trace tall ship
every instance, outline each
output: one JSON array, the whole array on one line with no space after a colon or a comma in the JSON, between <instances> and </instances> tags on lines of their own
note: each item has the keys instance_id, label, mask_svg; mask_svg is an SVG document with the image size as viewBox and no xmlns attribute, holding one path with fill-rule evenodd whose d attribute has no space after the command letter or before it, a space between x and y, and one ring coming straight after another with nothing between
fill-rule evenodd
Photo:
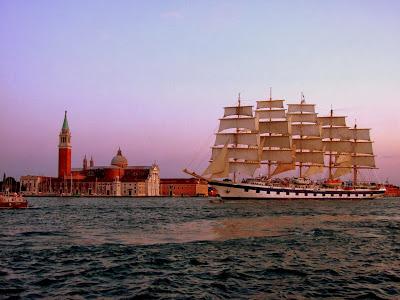
<instances>
[{"instance_id":1,"label":"tall ship","mask_svg":"<svg viewBox=\"0 0 400 300\"><path fill-rule=\"evenodd\" d=\"M256 106L242 104L239 94L237 105L224 107L224 115L219 120L219 125L214 144L211 149L211 157L209 165L201 175L184 168L184 172L195 177L207 180L221 198L231 200L244 199L371 199L384 196L385 189L382 185L369 181L359 179L363 172L376 169L375 160L369 128L349 127L346 121L346 116L336 115L332 108L327 115L321 116L317 114L315 104L307 103L302 93L299 103L289 103L285 108L285 100L275 99L270 95L269 99L256 101ZM344 178L351 178L345 182Z\"/></svg>"}]
</instances>

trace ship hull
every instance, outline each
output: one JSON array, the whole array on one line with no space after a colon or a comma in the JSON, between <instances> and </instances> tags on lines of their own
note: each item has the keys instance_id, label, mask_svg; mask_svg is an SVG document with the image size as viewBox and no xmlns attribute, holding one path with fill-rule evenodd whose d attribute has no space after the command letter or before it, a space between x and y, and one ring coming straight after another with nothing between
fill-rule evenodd
<instances>
[{"instance_id":1,"label":"ship hull","mask_svg":"<svg viewBox=\"0 0 400 300\"><path fill-rule=\"evenodd\" d=\"M28 207L28 203L23 197L18 195L16 196L8 196L0 195L0 209L17 209L26 208Z\"/></svg>"},{"instance_id":2,"label":"ship hull","mask_svg":"<svg viewBox=\"0 0 400 300\"><path fill-rule=\"evenodd\" d=\"M281 187L261 185L240 183L212 181L208 183L215 188L222 199L227 200L305 200L315 199L318 200L344 200L367 199L373 199L383 197L386 189L378 189L374 190L366 189L356 189L348 190L340 189L318 188L288 187Z\"/></svg>"},{"instance_id":3,"label":"ship hull","mask_svg":"<svg viewBox=\"0 0 400 300\"><path fill-rule=\"evenodd\" d=\"M0 202L0 209L20 209L27 208L28 206L27 202Z\"/></svg>"}]
</instances>

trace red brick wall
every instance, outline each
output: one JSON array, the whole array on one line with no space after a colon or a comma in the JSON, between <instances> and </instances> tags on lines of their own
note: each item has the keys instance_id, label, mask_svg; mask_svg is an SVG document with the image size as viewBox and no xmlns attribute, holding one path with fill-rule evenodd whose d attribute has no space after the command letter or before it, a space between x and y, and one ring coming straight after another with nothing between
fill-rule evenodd
<instances>
[{"instance_id":1,"label":"red brick wall","mask_svg":"<svg viewBox=\"0 0 400 300\"><path fill-rule=\"evenodd\" d=\"M110 181L116 179L114 178L118 176L121 179L124 175L124 169L120 168L112 168L105 170L105 179Z\"/></svg>"},{"instance_id":2,"label":"red brick wall","mask_svg":"<svg viewBox=\"0 0 400 300\"><path fill-rule=\"evenodd\" d=\"M71 149L69 148L59 148L59 153L58 176L61 177L72 175L71 174Z\"/></svg>"},{"instance_id":3,"label":"red brick wall","mask_svg":"<svg viewBox=\"0 0 400 300\"><path fill-rule=\"evenodd\" d=\"M172 192L172 196L196 196L196 184L194 183L181 183L183 184L177 183L161 183L160 186L160 192L162 196L170 196L170 191Z\"/></svg>"}]
</instances>

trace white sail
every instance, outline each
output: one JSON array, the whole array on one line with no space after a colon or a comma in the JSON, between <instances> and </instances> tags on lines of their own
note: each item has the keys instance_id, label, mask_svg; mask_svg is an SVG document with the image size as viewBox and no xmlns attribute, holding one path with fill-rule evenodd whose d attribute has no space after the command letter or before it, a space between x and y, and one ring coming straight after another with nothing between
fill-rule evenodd
<instances>
[{"instance_id":1,"label":"white sail","mask_svg":"<svg viewBox=\"0 0 400 300\"><path fill-rule=\"evenodd\" d=\"M234 106L230 107L224 107L224 117L226 117L236 115L247 116L252 117L253 115L253 113L252 106Z\"/></svg>"},{"instance_id":2,"label":"white sail","mask_svg":"<svg viewBox=\"0 0 400 300\"><path fill-rule=\"evenodd\" d=\"M347 167L351 165L351 161L352 159L350 154L353 150L353 146L349 140L350 136L350 131L346 124L346 116L333 116L333 110L331 109L329 116L319 117L318 120L320 125L323 126L321 132L322 132L323 144L325 153L329 159L329 179L335 179L348 173L349 171ZM333 171L334 167L337 170Z\"/></svg>"},{"instance_id":3,"label":"white sail","mask_svg":"<svg viewBox=\"0 0 400 300\"><path fill-rule=\"evenodd\" d=\"M223 171L219 173L215 173L213 174L209 177L210 179L219 178L224 178L229 177L230 172L229 163L226 163L226 167Z\"/></svg>"},{"instance_id":4,"label":"white sail","mask_svg":"<svg viewBox=\"0 0 400 300\"><path fill-rule=\"evenodd\" d=\"M290 122L301 122L316 123L317 121L317 114L315 113L305 113L307 114L301 113L288 113L287 116L290 120Z\"/></svg>"},{"instance_id":5,"label":"white sail","mask_svg":"<svg viewBox=\"0 0 400 300\"><path fill-rule=\"evenodd\" d=\"M336 179L340 177L348 174L352 172L352 168L350 167L343 167L341 168L337 168L333 174L332 177L334 179Z\"/></svg>"},{"instance_id":6,"label":"white sail","mask_svg":"<svg viewBox=\"0 0 400 300\"><path fill-rule=\"evenodd\" d=\"M341 153L345 152L349 153L352 152L353 147L350 141L342 140L344 141L336 140L329 140L327 141L323 141L323 145L324 151Z\"/></svg>"},{"instance_id":7,"label":"white sail","mask_svg":"<svg viewBox=\"0 0 400 300\"><path fill-rule=\"evenodd\" d=\"M278 109L276 110L256 110L256 116L260 119L286 119L286 114L285 109Z\"/></svg>"},{"instance_id":8,"label":"white sail","mask_svg":"<svg viewBox=\"0 0 400 300\"><path fill-rule=\"evenodd\" d=\"M320 136L320 128L318 125L314 124L304 124L299 123L301 124L292 124L292 135L311 136L316 136L316 137Z\"/></svg>"},{"instance_id":9,"label":"white sail","mask_svg":"<svg viewBox=\"0 0 400 300\"><path fill-rule=\"evenodd\" d=\"M261 136L261 141L260 145L262 145L263 147L267 147L286 148L291 148L291 140L290 136L286 135L278 136L279 135L274 136L270 135L272 136Z\"/></svg>"},{"instance_id":10,"label":"white sail","mask_svg":"<svg viewBox=\"0 0 400 300\"><path fill-rule=\"evenodd\" d=\"M317 150L321 151L322 149L323 151L323 144L321 139L317 137L308 137L300 139L298 138L293 138L292 141L296 148L297 149Z\"/></svg>"},{"instance_id":11,"label":"white sail","mask_svg":"<svg viewBox=\"0 0 400 300\"><path fill-rule=\"evenodd\" d=\"M354 140L363 140L370 141L370 129L360 128L350 128L351 136L350 138Z\"/></svg>"},{"instance_id":12,"label":"white sail","mask_svg":"<svg viewBox=\"0 0 400 300\"><path fill-rule=\"evenodd\" d=\"M239 148L228 148L227 155L228 158L240 160L244 160L259 161L259 159L258 148L241 148L237 147ZM220 153L225 148L212 148L212 155L211 159L213 160L219 157Z\"/></svg>"},{"instance_id":13,"label":"white sail","mask_svg":"<svg viewBox=\"0 0 400 300\"><path fill-rule=\"evenodd\" d=\"M261 160L264 161L275 161L285 163L291 163L293 160L293 153L291 149L266 149L268 150L263 150L262 153Z\"/></svg>"},{"instance_id":14,"label":"white sail","mask_svg":"<svg viewBox=\"0 0 400 300\"><path fill-rule=\"evenodd\" d=\"M353 152L359 154L375 154L373 153L372 142L370 141L364 141L362 142L352 142L353 146Z\"/></svg>"},{"instance_id":15,"label":"white sail","mask_svg":"<svg viewBox=\"0 0 400 300\"><path fill-rule=\"evenodd\" d=\"M257 127L255 118L249 117L245 117L247 118L234 118L220 119L220 124L218 132L219 131L220 132L227 129L236 129L240 128L247 129L252 131L256 131L258 129Z\"/></svg>"},{"instance_id":16,"label":"white sail","mask_svg":"<svg viewBox=\"0 0 400 300\"><path fill-rule=\"evenodd\" d=\"M257 109L268 109L277 108L277 109L285 107L283 105L284 100L260 100L262 101L257 101Z\"/></svg>"},{"instance_id":17,"label":"white sail","mask_svg":"<svg viewBox=\"0 0 400 300\"><path fill-rule=\"evenodd\" d=\"M352 156L352 164L358 167L369 167L374 168L376 167L375 163L375 159L373 155L355 155L357 156Z\"/></svg>"},{"instance_id":18,"label":"white sail","mask_svg":"<svg viewBox=\"0 0 400 300\"><path fill-rule=\"evenodd\" d=\"M321 126L346 126L346 123L345 116L324 116L322 117L318 117L318 120Z\"/></svg>"},{"instance_id":19,"label":"white sail","mask_svg":"<svg viewBox=\"0 0 400 300\"><path fill-rule=\"evenodd\" d=\"M293 162L291 163L279 163L271 175L272 176L273 176L289 171L293 170L297 167L296 166L293 160Z\"/></svg>"},{"instance_id":20,"label":"white sail","mask_svg":"<svg viewBox=\"0 0 400 300\"><path fill-rule=\"evenodd\" d=\"M345 166L351 165L352 157L351 159L351 154L350 154L344 153L346 154L341 154L336 156L335 164L338 165L347 165Z\"/></svg>"},{"instance_id":21,"label":"white sail","mask_svg":"<svg viewBox=\"0 0 400 300\"><path fill-rule=\"evenodd\" d=\"M351 154L343 153L344 154L336 155L335 164L336 169L332 175L332 179L336 179L348 174L352 172L352 166L351 168L352 162L352 158Z\"/></svg>"},{"instance_id":22,"label":"white sail","mask_svg":"<svg viewBox=\"0 0 400 300\"><path fill-rule=\"evenodd\" d=\"M342 154L336 157L335 165L337 168L333 174L333 178L338 178L352 172L353 167L360 168L375 168L375 159L373 155L363 154Z\"/></svg>"},{"instance_id":23,"label":"white sail","mask_svg":"<svg viewBox=\"0 0 400 300\"><path fill-rule=\"evenodd\" d=\"M250 176L250 177L254 175L255 171L260 167L259 163L253 162L231 162L233 161L229 162L229 172L231 173L235 173L239 175Z\"/></svg>"},{"instance_id":24,"label":"white sail","mask_svg":"<svg viewBox=\"0 0 400 300\"><path fill-rule=\"evenodd\" d=\"M267 134L265 133L272 134L279 134L288 135L289 133L289 124L287 120L283 120L281 121L260 121L259 124L259 133L262 134Z\"/></svg>"},{"instance_id":25,"label":"white sail","mask_svg":"<svg viewBox=\"0 0 400 300\"><path fill-rule=\"evenodd\" d=\"M312 165L314 166L310 166L306 171L304 175L306 177L310 177L314 175L319 174L324 172L324 166L322 165Z\"/></svg>"},{"instance_id":26,"label":"white sail","mask_svg":"<svg viewBox=\"0 0 400 300\"><path fill-rule=\"evenodd\" d=\"M315 104L312 104L302 103L300 104L288 104L288 113L294 113L298 112L307 113L315 113Z\"/></svg>"},{"instance_id":27,"label":"white sail","mask_svg":"<svg viewBox=\"0 0 400 300\"><path fill-rule=\"evenodd\" d=\"M326 128L328 127L323 127L321 133L322 138L324 139L328 138L335 139L346 140L350 139L351 134L349 128L347 127L332 127Z\"/></svg>"},{"instance_id":28,"label":"white sail","mask_svg":"<svg viewBox=\"0 0 400 300\"><path fill-rule=\"evenodd\" d=\"M259 118L259 132L261 136L260 143L260 159L264 164L268 164L268 176L273 176L293 168L294 163L291 139L291 129L290 124L287 118L286 111L283 107L283 100L272 100L268 101L259 101L257 107L256 114ZM272 174L270 173L272 164L278 164L278 166Z\"/></svg>"},{"instance_id":29,"label":"white sail","mask_svg":"<svg viewBox=\"0 0 400 300\"><path fill-rule=\"evenodd\" d=\"M218 156L215 156L211 163L209 165L203 173L203 176L216 174L221 173L227 170L228 168L228 156L227 158L228 150L227 142L222 149L221 147ZM221 176L221 177L225 177L226 175L225 176Z\"/></svg>"},{"instance_id":30,"label":"white sail","mask_svg":"<svg viewBox=\"0 0 400 300\"><path fill-rule=\"evenodd\" d=\"M322 151L320 152L296 152L296 157L295 157L297 162L306 163L324 164L323 152Z\"/></svg>"},{"instance_id":31,"label":"white sail","mask_svg":"<svg viewBox=\"0 0 400 300\"><path fill-rule=\"evenodd\" d=\"M248 132L240 132L238 133L217 133L216 135L216 139L214 145L215 146L224 145L225 143L232 144L236 143L238 144L252 146L258 146L259 144L259 137L258 133Z\"/></svg>"},{"instance_id":32,"label":"white sail","mask_svg":"<svg viewBox=\"0 0 400 300\"><path fill-rule=\"evenodd\" d=\"M315 110L315 104L311 104L305 103L304 98L300 104L288 104L288 118L291 124L291 130L293 146L296 148L295 161L299 163L300 171L300 176L310 176L316 173L320 173L321 166L324 162L324 159L322 149L321 130ZM306 165L310 166L307 171L303 175L302 168Z\"/></svg>"}]
</instances>

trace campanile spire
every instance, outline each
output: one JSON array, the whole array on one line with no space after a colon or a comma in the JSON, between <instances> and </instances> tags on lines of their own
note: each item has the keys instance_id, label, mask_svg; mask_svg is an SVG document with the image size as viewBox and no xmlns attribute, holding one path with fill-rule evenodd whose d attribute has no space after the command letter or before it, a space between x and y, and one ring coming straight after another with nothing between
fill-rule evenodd
<instances>
[{"instance_id":1,"label":"campanile spire","mask_svg":"<svg viewBox=\"0 0 400 300\"><path fill-rule=\"evenodd\" d=\"M64 119L62 127L62 130L69 130L68 120L67 119L67 111L65 111Z\"/></svg>"},{"instance_id":2,"label":"campanile spire","mask_svg":"<svg viewBox=\"0 0 400 300\"><path fill-rule=\"evenodd\" d=\"M61 130L59 136L59 144L58 146L59 150L58 173L59 178L66 177L71 175L71 135L67 118L67 111L65 111L64 119Z\"/></svg>"}]
</instances>

